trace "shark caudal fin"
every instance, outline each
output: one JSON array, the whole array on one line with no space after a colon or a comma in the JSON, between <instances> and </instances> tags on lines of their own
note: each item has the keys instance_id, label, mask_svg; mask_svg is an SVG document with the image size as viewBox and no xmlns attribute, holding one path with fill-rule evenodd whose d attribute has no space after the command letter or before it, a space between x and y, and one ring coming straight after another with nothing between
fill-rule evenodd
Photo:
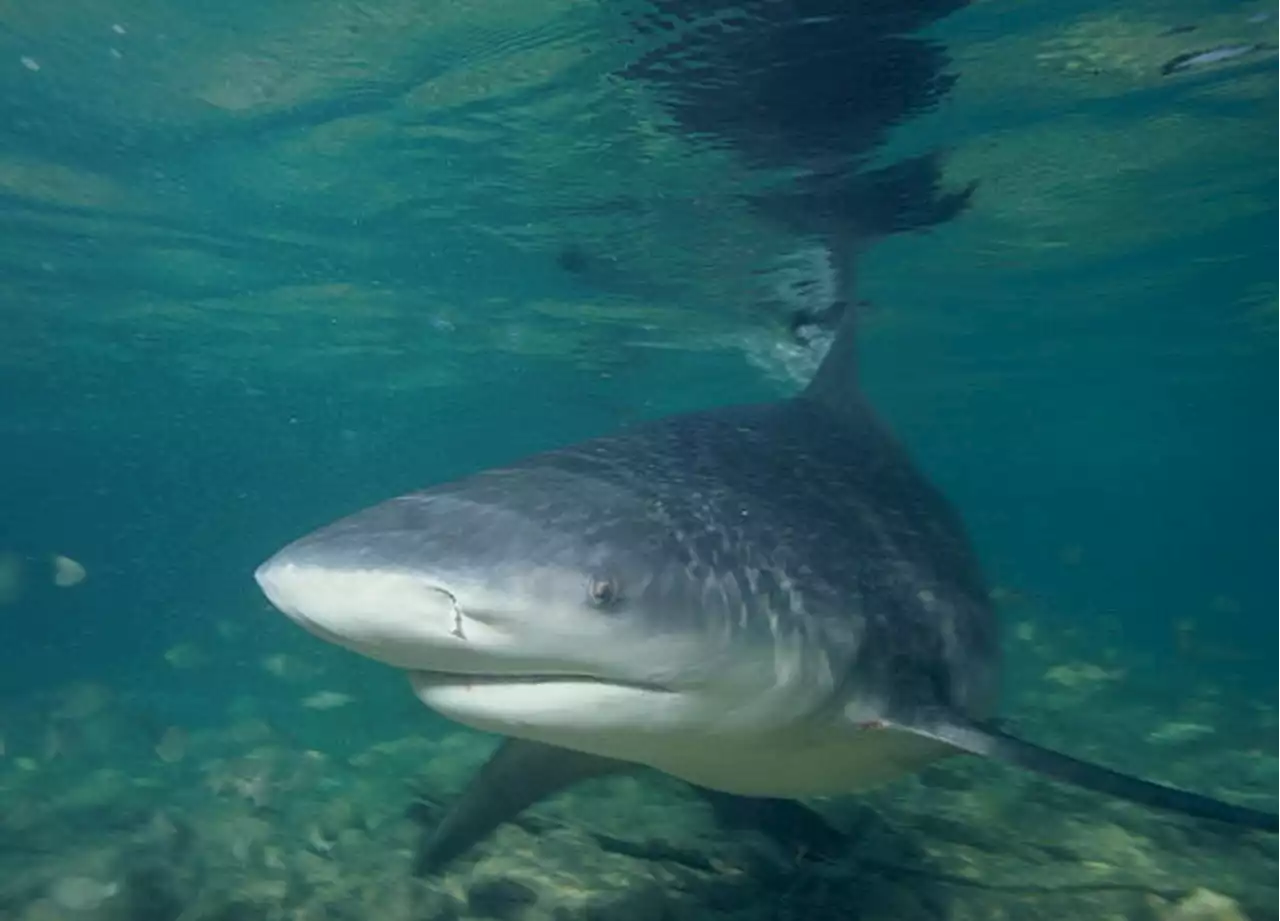
<instances>
[{"instance_id":1,"label":"shark caudal fin","mask_svg":"<svg viewBox=\"0 0 1280 921\"><path fill-rule=\"evenodd\" d=\"M1029 770L1077 786L1154 808L1271 833L1277 833L1277 815L1236 805L1210 797L1134 777L1045 748L993 729L981 727L944 714L937 714L902 722L891 720L888 724L897 729L942 742L958 750Z\"/></svg>"}]
</instances>

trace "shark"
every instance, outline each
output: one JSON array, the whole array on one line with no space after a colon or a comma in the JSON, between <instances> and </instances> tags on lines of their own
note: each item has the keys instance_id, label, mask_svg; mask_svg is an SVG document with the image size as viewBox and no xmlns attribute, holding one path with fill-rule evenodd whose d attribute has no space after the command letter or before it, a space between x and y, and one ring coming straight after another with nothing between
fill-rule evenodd
<instances>
[{"instance_id":1,"label":"shark","mask_svg":"<svg viewBox=\"0 0 1280 921\"><path fill-rule=\"evenodd\" d=\"M406 673L419 701L453 721L504 738L422 843L417 872L436 873L533 804L589 778L649 768L688 782L720 801L784 802L867 791L953 755L978 756L1157 809L1275 834L1277 815L1119 772L1011 735L998 718L1002 658L998 619L983 572L958 511L921 471L863 395L857 377L857 310L842 311L832 343L806 388L781 400L708 409L650 421L385 501L303 536L264 561L254 575L270 604L315 636Z\"/></svg>"}]
</instances>

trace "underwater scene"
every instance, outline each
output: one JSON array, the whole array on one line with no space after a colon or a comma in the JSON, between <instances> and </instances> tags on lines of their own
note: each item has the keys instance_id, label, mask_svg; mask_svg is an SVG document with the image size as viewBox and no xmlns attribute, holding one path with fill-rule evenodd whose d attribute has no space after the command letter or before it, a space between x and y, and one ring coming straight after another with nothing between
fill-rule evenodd
<instances>
[{"instance_id":1,"label":"underwater scene","mask_svg":"<svg viewBox=\"0 0 1280 921\"><path fill-rule=\"evenodd\" d=\"M0 921L1257 921L1278 917L1277 858L1277 485L1277 7L1269 0L309 0L62 0L0 7Z\"/></svg>"}]
</instances>

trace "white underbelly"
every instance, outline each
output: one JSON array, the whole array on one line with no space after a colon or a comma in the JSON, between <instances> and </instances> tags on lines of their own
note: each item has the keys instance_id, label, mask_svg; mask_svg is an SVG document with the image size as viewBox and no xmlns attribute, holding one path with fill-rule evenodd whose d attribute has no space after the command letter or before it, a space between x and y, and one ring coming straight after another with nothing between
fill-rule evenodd
<instances>
[{"instance_id":1,"label":"white underbelly","mask_svg":"<svg viewBox=\"0 0 1280 921\"><path fill-rule=\"evenodd\" d=\"M736 794L794 798L855 793L871 789L913 773L955 750L930 740L889 729L866 729L831 735L823 739L804 739L793 736L774 738L722 738L695 740L653 748L636 759L664 772L696 784Z\"/></svg>"},{"instance_id":2,"label":"white underbelly","mask_svg":"<svg viewBox=\"0 0 1280 921\"><path fill-rule=\"evenodd\" d=\"M739 795L790 798L858 793L901 778L955 752L951 747L892 729L859 729L840 726L824 731L814 728L765 734L725 733L695 735L650 732L588 733L525 727L517 734L528 739L651 767L694 784ZM470 722L475 728L512 735L511 727Z\"/></svg>"},{"instance_id":3,"label":"white underbelly","mask_svg":"<svg viewBox=\"0 0 1280 921\"><path fill-rule=\"evenodd\" d=\"M648 766L698 785L736 794L795 798L859 792L902 777L955 750L948 746L890 728L859 728L845 720L793 722L784 718L811 705L811 701L782 699L771 708L758 708L753 721L719 718L726 705L671 693L567 679L527 686L516 683L467 681L425 673L411 674L417 696L428 706L447 717L474 728Z\"/></svg>"}]
</instances>

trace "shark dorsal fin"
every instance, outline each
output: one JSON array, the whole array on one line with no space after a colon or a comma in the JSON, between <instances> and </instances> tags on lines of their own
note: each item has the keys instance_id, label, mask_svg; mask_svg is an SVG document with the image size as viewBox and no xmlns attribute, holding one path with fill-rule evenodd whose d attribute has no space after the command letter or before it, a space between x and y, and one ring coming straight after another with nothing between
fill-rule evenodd
<instances>
[{"instance_id":1,"label":"shark dorsal fin","mask_svg":"<svg viewBox=\"0 0 1280 921\"><path fill-rule=\"evenodd\" d=\"M842 314L831 345L813 377L802 393L805 397L821 403L832 409L844 411L850 404L859 404L861 400L857 379L857 336L856 332L858 309L853 305L847 305Z\"/></svg>"},{"instance_id":2,"label":"shark dorsal fin","mask_svg":"<svg viewBox=\"0 0 1280 921\"><path fill-rule=\"evenodd\" d=\"M813 377L802 393L803 398L816 402L841 415L859 412L864 406L858 385L857 332L860 311L853 282L853 265L855 250L853 242L840 237L831 241L829 247L829 258L835 278L835 296L842 307L832 342Z\"/></svg>"},{"instance_id":3,"label":"shark dorsal fin","mask_svg":"<svg viewBox=\"0 0 1280 921\"><path fill-rule=\"evenodd\" d=\"M1042 747L992 728L977 725L942 712L905 721L889 721L894 728L944 743L958 750L1029 770L1080 787L1150 807L1272 833L1277 833L1277 815L1240 806L1185 790L1148 781Z\"/></svg>"}]
</instances>

